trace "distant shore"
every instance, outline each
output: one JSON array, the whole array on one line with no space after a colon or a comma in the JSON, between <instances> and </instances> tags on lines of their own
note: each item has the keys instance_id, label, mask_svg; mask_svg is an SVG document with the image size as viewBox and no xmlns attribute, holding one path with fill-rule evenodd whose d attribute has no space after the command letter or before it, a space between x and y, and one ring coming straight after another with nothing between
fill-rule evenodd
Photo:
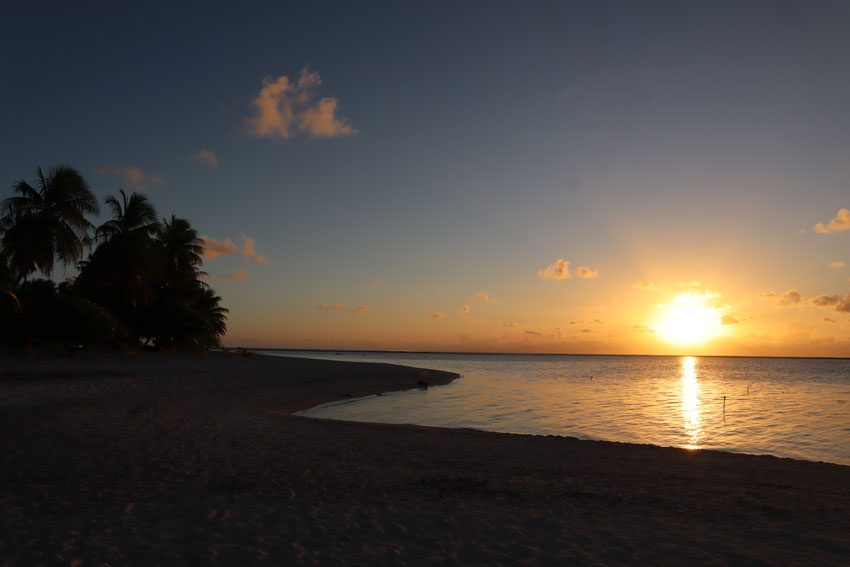
<instances>
[{"instance_id":1,"label":"distant shore","mask_svg":"<svg viewBox=\"0 0 850 567\"><path fill-rule=\"evenodd\" d=\"M119 564L388 563L547 564L563 562L617 564L766 562L770 563L845 564L850 551L850 467L767 457L549 437L310 419L291 414L328 401L453 381L455 374L391 365L215 353L210 355L104 354L64 358L0 356L0 558L11 564Z\"/></svg>"}]
</instances>

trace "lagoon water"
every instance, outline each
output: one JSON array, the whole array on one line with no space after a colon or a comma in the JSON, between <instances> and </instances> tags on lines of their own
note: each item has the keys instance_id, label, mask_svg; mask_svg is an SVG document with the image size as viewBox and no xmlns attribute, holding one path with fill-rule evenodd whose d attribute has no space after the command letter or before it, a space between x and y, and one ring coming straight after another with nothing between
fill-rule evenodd
<instances>
[{"instance_id":1,"label":"lagoon water","mask_svg":"<svg viewBox=\"0 0 850 567\"><path fill-rule=\"evenodd\" d=\"M712 449L850 464L850 359L806 359L695 357L521 355L263 351L269 354L361 362L381 362L457 372L463 376L449 385L329 403L300 413L312 417L388 423L406 423L445 427L463 427L502 432L561 435L582 438L703 449Z\"/></svg>"}]
</instances>

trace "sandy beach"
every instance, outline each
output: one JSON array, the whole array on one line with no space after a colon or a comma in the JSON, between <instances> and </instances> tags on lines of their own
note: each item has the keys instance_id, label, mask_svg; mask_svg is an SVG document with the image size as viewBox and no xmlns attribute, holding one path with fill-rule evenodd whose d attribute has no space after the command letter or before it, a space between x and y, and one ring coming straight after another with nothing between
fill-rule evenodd
<instances>
[{"instance_id":1,"label":"sandy beach","mask_svg":"<svg viewBox=\"0 0 850 567\"><path fill-rule=\"evenodd\" d=\"M435 386L453 381L455 374L397 366L236 355L97 354L67 358L0 356L0 565L245 564L638 564L847 564L850 553L850 467L777 458L548 437L309 419L290 414L326 401L414 387L421 380Z\"/></svg>"}]
</instances>

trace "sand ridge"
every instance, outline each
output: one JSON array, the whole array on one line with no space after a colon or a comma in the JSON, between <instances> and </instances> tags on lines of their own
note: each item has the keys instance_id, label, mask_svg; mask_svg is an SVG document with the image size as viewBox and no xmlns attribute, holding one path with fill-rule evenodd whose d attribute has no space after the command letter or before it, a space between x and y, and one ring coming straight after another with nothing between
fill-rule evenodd
<instances>
[{"instance_id":1,"label":"sand ridge","mask_svg":"<svg viewBox=\"0 0 850 567\"><path fill-rule=\"evenodd\" d=\"M449 373L381 364L349 363L264 356L184 355L143 354L135 357L102 354L72 358L0 357L0 564L263 564L508 564L761 563L846 564L850 549L850 467L773 458L548 437L311 419L290 414L329 400L414 387L420 379L436 386L457 378Z\"/></svg>"}]
</instances>

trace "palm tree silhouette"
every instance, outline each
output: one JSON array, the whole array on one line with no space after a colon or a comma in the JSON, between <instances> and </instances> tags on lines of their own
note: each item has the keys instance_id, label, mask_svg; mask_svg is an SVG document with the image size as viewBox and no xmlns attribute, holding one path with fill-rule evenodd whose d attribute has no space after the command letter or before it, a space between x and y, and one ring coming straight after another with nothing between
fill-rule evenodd
<instances>
[{"instance_id":1,"label":"palm tree silhouette","mask_svg":"<svg viewBox=\"0 0 850 567\"><path fill-rule=\"evenodd\" d=\"M123 239L151 237L156 231L158 226L155 209L150 203L147 197L134 191L129 197L122 188L120 192L121 202L114 196L107 197L105 201L113 213L113 218L107 221L97 228L96 236L100 240L110 241L116 239Z\"/></svg>"},{"instance_id":2,"label":"palm tree silhouette","mask_svg":"<svg viewBox=\"0 0 850 567\"><path fill-rule=\"evenodd\" d=\"M135 311L146 304L156 294L153 286L159 267L153 249L153 236L158 228L156 213L146 196L133 192L129 196L121 189L120 200L113 196L107 197L105 201L113 213L112 217L97 228L96 239L101 242L87 260L79 263L80 273L76 283L85 293L128 321L132 321Z\"/></svg>"},{"instance_id":3,"label":"palm tree silhouette","mask_svg":"<svg viewBox=\"0 0 850 567\"><path fill-rule=\"evenodd\" d=\"M38 167L35 187L21 179L13 188L15 195L4 200L0 220L0 228L3 232L2 245L10 266L23 279L37 270L49 277L57 260L67 266L82 258L84 247L91 242L90 233L94 226L84 215L100 213L96 199L77 170L65 165L51 169L46 177Z\"/></svg>"},{"instance_id":4,"label":"palm tree silhouette","mask_svg":"<svg viewBox=\"0 0 850 567\"><path fill-rule=\"evenodd\" d=\"M193 283L203 274L198 267L202 264L203 243L197 233L186 219L180 218L172 214L170 219L164 218L155 233L162 258L165 283L174 286L181 286Z\"/></svg>"}]
</instances>

